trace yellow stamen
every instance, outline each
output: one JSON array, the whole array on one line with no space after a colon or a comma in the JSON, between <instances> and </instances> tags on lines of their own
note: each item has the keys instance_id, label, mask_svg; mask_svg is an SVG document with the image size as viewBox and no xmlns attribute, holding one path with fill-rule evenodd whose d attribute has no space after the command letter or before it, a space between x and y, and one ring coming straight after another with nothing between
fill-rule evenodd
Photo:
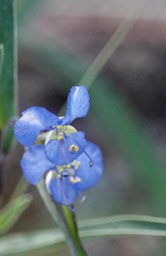
<instances>
[{"instance_id":1,"label":"yellow stamen","mask_svg":"<svg viewBox=\"0 0 166 256\"><path fill-rule=\"evenodd\" d=\"M71 164L74 168L76 170L79 168L80 162L76 160L74 160Z\"/></svg>"},{"instance_id":2,"label":"yellow stamen","mask_svg":"<svg viewBox=\"0 0 166 256\"><path fill-rule=\"evenodd\" d=\"M63 138L63 132L60 132L57 136L58 141L59 140L62 140Z\"/></svg>"},{"instance_id":3,"label":"yellow stamen","mask_svg":"<svg viewBox=\"0 0 166 256\"><path fill-rule=\"evenodd\" d=\"M73 176L69 176L71 177L69 178L71 183L75 184L82 181L81 180L80 178L76 176L75 179Z\"/></svg>"},{"instance_id":4,"label":"yellow stamen","mask_svg":"<svg viewBox=\"0 0 166 256\"><path fill-rule=\"evenodd\" d=\"M79 147L73 144L69 147L69 151L72 152L78 152L79 148Z\"/></svg>"}]
</instances>

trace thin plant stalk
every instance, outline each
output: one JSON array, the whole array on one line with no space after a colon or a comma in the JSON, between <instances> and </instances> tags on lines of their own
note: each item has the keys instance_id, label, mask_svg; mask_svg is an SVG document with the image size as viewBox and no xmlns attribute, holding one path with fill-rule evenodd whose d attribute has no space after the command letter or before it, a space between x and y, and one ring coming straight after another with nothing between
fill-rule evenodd
<instances>
[{"instance_id":1,"label":"thin plant stalk","mask_svg":"<svg viewBox=\"0 0 166 256\"><path fill-rule=\"evenodd\" d=\"M55 221L59 226L64 233L66 238L66 240L71 250L72 255L75 256L87 256L87 254L84 249L82 245L78 234L77 225L76 223L74 211L70 210L67 206L62 206L52 201L50 197L46 191L44 181L41 181L37 186L40 195L47 209Z\"/></svg>"},{"instance_id":2,"label":"thin plant stalk","mask_svg":"<svg viewBox=\"0 0 166 256\"><path fill-rule=\"evenodd\" d=\"M105 45L103 48L94 60L91 65L78 84L87 84L88 87L92 85L93 81L97 78L99 74L110 58L122 43L129 32L133 27L140 16L144 7L147 2L147 0L141 0L140 3L139 8L135 8L135 6L132 7L134 7L132 11L130 10L128 14L128 18L124 18L124 19Z\"/></svg>"}]
</instances>

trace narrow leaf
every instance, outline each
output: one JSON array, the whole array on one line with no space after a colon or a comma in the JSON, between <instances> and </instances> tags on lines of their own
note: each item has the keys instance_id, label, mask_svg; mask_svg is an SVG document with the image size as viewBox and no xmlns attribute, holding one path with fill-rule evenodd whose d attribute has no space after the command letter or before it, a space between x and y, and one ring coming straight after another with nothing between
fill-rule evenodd
<instances>
[{"instance_id":1,"label":"narrow leaf","mask_svg":"<svg viewBox=\"0 0 166 256\"><path fill-rule=\"evenodd\" d=\"M166 218L162 218L149 216L135 215L116 215L118 216L114 216L87 220L80 222L81 235L84 237L93 237L112 236L133 235L140 235L161 236L166 236Z\"/></svg>"},{"instance_id":2,"label":"narrow leaf","mask_svg":"<svg viewBox=\"0 0 166 256\"><path fill-rule=\"evenodd\" d=\"M80 232L80 236L83 238L100 239L104 237L112 237L117 236L117 237L129 235L139 235L162 236L166 237L166 218L161 218L148 216L130 215L120 215L116 216L80 221L79 225L81 229ZM36 232L28 234L17 234L6 236L0 239L0 254L5 255L13 255L21 253L28 252L50 246L55 246L61 244L65 241L65 237L62 232L58 229L50 229ZM10 244L10 247L7 245Z\"/></svg>"},{"instance_id":3,"label":"narrow leaf","mask_svg":"<svg viewBox=\"0 0 166 256\"><path fill-rule=\"evenodd\" d=\"M4 237L0 239L0 255L6 256L7 255L17 255L20 253L22 256L22 253L30 251L41 248L46 248L44 247L54 245L58 244L58 245L63 242L65 242L65 238L61 231L57 230L43 230L45 231L40 231L28 234L21 234L11 235Z\"/></svg>"},{"instance_id":4,"label":"narrow leaf","mask_svg":"<svg viewBox=\"0 0 166 256\"><path fill-rule=\"evenodd\" d=\"M89 219L80 221L79 224L79 229L99 227L101 228L108 225L117 225L115 224L121 225L121 223L125 223L126 225L129 221L130 225L132 223L141 223L145 222L147 224L162 224L166 225L166 218L155 217L146 215L134 215L128 214L130 215L125 214L127 215L119 215L104 217Z\"/></svg>"},{"instance_id":5,"label":"narrow leaf","mask_svg":"<svg viewBox=\"0 0 166 256\"><path fill-rule=\"evenodd\" d=\"M1 75L4 61L4 46L1 42L0 47L0 77Z\"/></svg>"},{"instance_id":6,"label":"narrow leaf","mask_svg":"<svg viewBox=\"0 0 166 256\"><path fill-rule=\"evenodd\" d=\"M30 204L32 199L30 195L29 194L25 194L8 203L8 205L0 211L0 235L4 234L4 233L8 232L8 231L15 223L23 212L29 205Z\"/></svg>"},{"instance_id":7,"label":"narrow leaf","mask_svg":"<svg viewBox=\"0 0 166 256\"><path fill-rule=\"evenodd\" d=\"M3 45L3 56L4 56L0 79L0 128L3 128L4 125L10 117L14 115L15 111L14 94L15 70L15 51L14 30L14 11L13 0L0 0L0 45Z\"/></svg>"}]
</instances>

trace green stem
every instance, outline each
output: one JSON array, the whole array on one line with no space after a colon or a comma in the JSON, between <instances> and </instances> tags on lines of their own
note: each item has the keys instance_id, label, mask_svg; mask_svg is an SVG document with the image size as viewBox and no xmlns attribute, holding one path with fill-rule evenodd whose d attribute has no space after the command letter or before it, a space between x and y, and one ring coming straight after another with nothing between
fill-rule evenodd
<instances>
[{"instance_id":1,"label":"green stem","mask_svg":"<svg viewBox=\"0 0 166 256\"><path fill-rule=\"evenodd\" d=\"M41 181L37 186L40 195L46 207L52 216L53 218L65 234L66 240L71 250L72 255L75 256L85 256L87 255L82 245L79 237L78 234L77 226L74 212L70 210L67 206L62 206L53 202L50 198L50 197L46 191L45 186L43 181Z\"/></svg>"},{"instance_id":2,"label":"green stem","mask_svg":"<svg viewBox=\"0 0 166 256\"><path fill-rule=\"evenodd\" d=\"M76 249L77 254L75 255L83 256L87 255L81 243L80 239L78 235L78 232L76 220L74 212L70 210L67 206L62 206L61 208L63 212L64 217L69 230L74 243L74 245Z\"/></svg>"}]
</instances>

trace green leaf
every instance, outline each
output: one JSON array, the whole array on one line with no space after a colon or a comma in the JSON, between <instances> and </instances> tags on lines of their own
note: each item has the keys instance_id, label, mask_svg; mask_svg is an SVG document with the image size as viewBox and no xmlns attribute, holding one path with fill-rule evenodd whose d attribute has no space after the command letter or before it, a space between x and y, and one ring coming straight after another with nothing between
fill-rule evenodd
<instances>
[{"instance_id":1,"label":"green leaf","mask_svg":"<svg viewBox=\"0 0 166 256\"><path fill-rule=\"evenodd\" d=\"M11 149L14 144L15 146L15 140L13 136L13 126L15 119L16 118L10 118L6 124L4 126L2 131L1 136L0 151L3 152L4 156L5 154L7 155Z\"/></svg>"},{"instance_id":2,"label":"green leaf","mask_svg":"<svg viewBox=\"0 0 166 256\"><path fill-rule=\"evenodd\" d=\"M148 216L130 215L118 215L120 216L115 216L95 219L80 221L79 225L80 227L80 236L83 238L100 239L104 237L109 237L127 235L139 235L162 236L166 237L166 218L161 218ZM58 229L55 230L52 229L48 230L44 230L27 234L16 234L7 236L0 239L0 253L5 256L17 254L39 249L50 246L56 246L63 243L65 241L65 237L62 232ZM10 243L10 247L8 246Z\"/></svg>"},{"instance_id":3,"label":"green leaf","mask_svg":"<svg viewBox=\"0 0 166 256\"><path fill-rule=\"evenodd\" d=\"M0 45L3 45L3 64L1 72L0 81L0 129L2 129L4 125L10 117L14 115L16 111L16 108L14 98L15 90L14 88L16 67L15 64L15 48L14 31L15 27L14 20L14 11L13 0L0 0Z\"/></svg>"},{"instance_id":4,"label":"green leaf","mask_svg":"<svg viewBox=\"0 0 166 256\"><path fill-rule=\"evenodd\" d=\"M113 216L97 218L96 218L85 220L79 222L79 227L81 230L88 229L93 229L116 228L120 228L120 229L124 228L136 230L151 230L162 231L166 232L166 218L155 217L151 216L143 215L117 215Z\"/></svg>"},{"instance_id":5,"label":"green leaf","mask_svg":"<svg viewBox=\"0 0 166 256\"><path fill-rule=\"evenodd\" d=\"M30 251L41 248L45 248L46 246L50 246L58 244L58 245L63 242L65 242L65 238L63 234L60 230L54 230L44 230L27 234L21 234L9 235L0 239L0 255L6 256L7 255L12 255L25 252Z\"/></svg>"},{"instance_id":6,"label":"green leaf","mask_svg":"<svg viewBox=\"0 0 166 256\"><path fill-rule=\"evenodd\" d=\"M161 236L166 236L166 218L161 218L149 216L131 215L119 215L115 216L94 219L82 221L79 226L80 226L82 236L85 237L92 237L111 236L132 235L140 235Z\"/></svg>"},{"instance_id":7,"label":"green leaf","mask_svg":"<svg viewBox=\"0 0 166 256\"><path fill-rule=\"evenodd\" d=\"M4 46L1 42L0 47L0 77L1 75L4 61Z\"/></svg>"},{"instance_id":8,"label":"green leaf","mask_svg":"<svg viewBox=\"0 0 166 256\"><path fill-rule=\"evenodd\" d=\"M8 203L0 212L0 235L5 234L15 223L23 212L29 205L31 202L32 198L29 194L25 194Z\"/></svg>"}]
</instances>

